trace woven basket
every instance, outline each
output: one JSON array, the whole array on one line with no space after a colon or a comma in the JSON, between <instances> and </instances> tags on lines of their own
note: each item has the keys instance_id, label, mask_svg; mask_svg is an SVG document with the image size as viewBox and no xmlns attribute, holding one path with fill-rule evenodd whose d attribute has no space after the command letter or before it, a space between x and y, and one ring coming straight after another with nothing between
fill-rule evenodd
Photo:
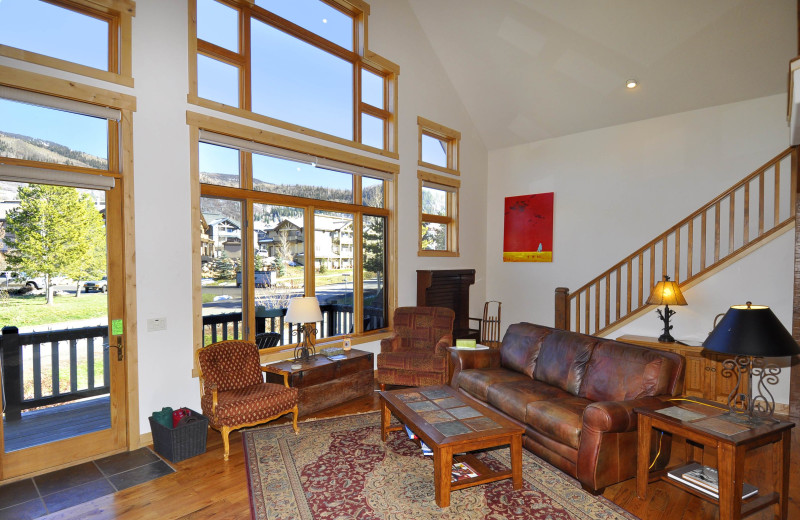
<instances>
[{"instance_id":1,"label":"woven basket","mask_svg":"<svg viewBox=\"0 0 800 520\"><path fill-rule=\"evenodd\" d=\"M205 453L208 428L208 420L205 416L190 409L191 417L196 417L198 420L173 428L168 428L159 423L151 416L149 420L153 438L153 442L155 451L172 462L177 462L200 454Z\"/></svg>"}]
</instances>

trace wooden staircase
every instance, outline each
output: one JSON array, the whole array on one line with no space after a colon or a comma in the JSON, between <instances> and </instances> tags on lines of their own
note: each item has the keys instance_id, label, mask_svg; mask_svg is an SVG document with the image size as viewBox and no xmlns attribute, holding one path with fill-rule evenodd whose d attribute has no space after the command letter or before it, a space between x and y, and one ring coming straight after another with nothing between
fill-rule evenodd
<instances>
[{"instance_id":1,"label":"wooden staircase","mask_svg":"<svg viewBox=\"0 0 800 520\"><path fill-rule=\"evenodd\" d=\"M606 335L643 314L652 307L645 303L653 286L666 275L679 282L682 290L686 290L794 227L798 166L798 148L787 149L723 193L574 292L561 286L555 290L555 327L595 335Z\"/></svg>"}]
</instances>

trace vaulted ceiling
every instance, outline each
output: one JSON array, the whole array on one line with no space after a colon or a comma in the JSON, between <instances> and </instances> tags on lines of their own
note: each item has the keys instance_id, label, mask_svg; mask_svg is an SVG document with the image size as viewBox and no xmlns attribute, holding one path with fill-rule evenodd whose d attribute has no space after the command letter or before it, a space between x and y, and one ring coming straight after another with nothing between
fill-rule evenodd
<instances>
[{"instance_id":1,"label":"vaulted ceiling","mask_svg":"<svg viewBox=\"0 0 800 520\"><path fill-rule=\"evenodd\" d=\"M489 150L671 114L786 92L789 62L797 53L797 2L793 0L409 0L437 55ZM629 91L624 82L635 77L641 85Z\"/></svg>"}]
</instances>

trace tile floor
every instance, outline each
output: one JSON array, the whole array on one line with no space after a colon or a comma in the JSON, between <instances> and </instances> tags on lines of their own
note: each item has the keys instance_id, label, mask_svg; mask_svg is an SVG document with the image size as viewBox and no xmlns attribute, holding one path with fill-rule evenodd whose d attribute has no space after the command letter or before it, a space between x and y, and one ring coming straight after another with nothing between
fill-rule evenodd
<instances>
[{"instance_id":1,"label":"tile floor","mask_svg":"<svg viewBox=\"0 0 800 520\"><path fill-rule=\"evenodd\" d=\"M12 519L17 520L32 519L146 482L176 471L147 447L140 449L111 456L50 473L0 486L0 520Z\"/></svg>"}]
</instances>

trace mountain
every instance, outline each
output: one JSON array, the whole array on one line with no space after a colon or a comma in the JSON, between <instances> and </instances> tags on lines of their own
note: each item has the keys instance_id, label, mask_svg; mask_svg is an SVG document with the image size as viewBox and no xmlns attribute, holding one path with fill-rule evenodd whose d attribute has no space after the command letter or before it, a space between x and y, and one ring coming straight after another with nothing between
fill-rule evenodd
<instances>
[{"instance_id":1,"label":"mountain","mask_svg":"<svg viewBox=\"0 0 800 520\"><path fill-rule=\"evenodd\" d=\"M104 170L108 168L108 160L84 152L78 151L54 142L17 134L0 131L0 156L28 160L77 166L100 169Z\"/></svg>"}]
</instances>

